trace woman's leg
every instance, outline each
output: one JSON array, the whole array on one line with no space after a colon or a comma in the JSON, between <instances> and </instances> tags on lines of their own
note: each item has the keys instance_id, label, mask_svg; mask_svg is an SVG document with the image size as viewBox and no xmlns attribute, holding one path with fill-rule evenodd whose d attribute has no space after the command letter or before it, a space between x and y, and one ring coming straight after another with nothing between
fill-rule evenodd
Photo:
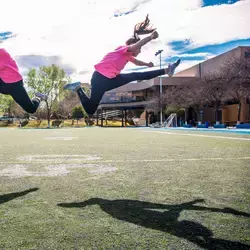
<instances>
[{"instance_id":1,"label":"woman's leg","mask_svg":"<svg viewBox=\"0 0 250 250\"><path fill-rule=\"evenodd\" d=\"M91 94L90 98L84 93L83 89L79 87L76 91L81 102L81 103L85 110L89 115L93 115L96 111L101 100L104 94L107 90L107 86L109 85L109 81L112 79L107 78L99 73L95 71L92 76L91 83Z\"/></svg>"},{"instance_id":2,"label":"woman's leg","mask_svg":"<svg viewBox=\"0 0 250 250\"><path fill-rule=\"evenodd\" d=\"M0 87L0 93L5 94L11 95L13 98L26 112L31 113L35 113L40 103L40 99L36 98L35 98L31 100L28 95L23 85L23 81L21 81L14 83L9 83L7 84L2 81L1 80Z\"/></svg>"},{"instance_id":3,"label":"woman's leg","mask_svg":"<svg viewBox=\"0 0 250 250\"><path fill-rule=\"evenodd\" d=\"M157 77L163 75L167 74L171 77L174 73L175 69L179 66L180 62L180 59L175 62L176 63L170 64L168 68L150 71L140 72L134 72L126 74L121 74L111 80L109 85L108 86L108 90L114 89L118 87L122 86L133 81L140 80L149 80Z\"/></svg>"},{"instance_id":4,"label":"woman's leg","mask_svg":"<svg viewBox=\"0 0 250 250\"><path fill-rule=\"evenodd\" d=\"M121 74L114 78L108 78L95 71L92 77L91 82L92 89L91 90L91 96L90 98L86 95L82 89L78 87L76 91L78 95L82 105L87 113L91 115L95 113L102 98L105 92L119 87L135 80L148 80L156 77L162 75L166 74L165 68L160 70L151 71L143 72L137 72L126 74Z\"/></svg>"},{"instance_id":5,"label":"woman's leg","mask_svg":"<svg viewBox=\"0 0 250 250\"><path fill-rule=\"evenodd\" d=\"M142 72L134 72L126 74L121 74L116 77L117 79L112 84L112 89L115 88L116 88L131 82L133 81L140 80L149 80L157 77L163 75L167 74L166 73L165 69L161 69L159 70L148 71Z\"/></svg>"}]
</instances>

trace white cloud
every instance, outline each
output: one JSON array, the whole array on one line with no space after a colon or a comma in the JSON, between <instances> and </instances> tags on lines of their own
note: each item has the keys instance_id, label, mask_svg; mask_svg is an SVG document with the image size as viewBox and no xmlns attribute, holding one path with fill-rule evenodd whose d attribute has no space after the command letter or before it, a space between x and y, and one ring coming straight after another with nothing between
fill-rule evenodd
<instances>
[{"instance_id":1,"label":"white cloud","mask_svg":"<svg viewBox=\"0 0 250 250\"><path fill-rule=\"evenodd\" d=\"M181 55L181 57L189 58L194 57L203 57L207 59L208 58L211 56L213 56L211 53L203 52L199 53L190 53L192 54L188 53L190 54L185 53L181 54L177 55L179 54L175 55L175 56L179 56Z\"/></svg>"},{"instance_id":2,"label":"white cloud","mask_svg":"<svg viewBox=\"0 0 250 250\"><path fill-rule=\"evenodd\" d=\"M191 47L197 47L206 45L210 45L228 42L228 41L240 39L245 39L250 37L249 28L247 24L250 22L250 17L249 13L250 7L250 0L244 0L236 3L232 5L225 5L209 6L204 8L198 9L189 14L186 24L179 28L178 33L183 34L188 38L192 40Z\"/></svg>"},{"instance_id":3,"label":"white cloud","mask_svg":"<svg viewBox=\"0 0 250 250\"><path fill-rule=\"evenodd\" d=\"M17 37L8 40L2 44L12 55L17 57L34 55L40 57L56 58L60 61L60 65L66 65L77 72L71 77L75 80L89 81L94 64L100 60L107 52L122 44L132 35L134 24L143 20L146 14L150 13L150 18L157 28L160 35L159 39L146 46L139 58L146 61L153 61L156 65L160 60L153 55L159 49L164 49L163 57L173 56L177 53L167 44L172 41L190 39L192 42L189 47L205 46L203 45L222 43L233 39L246 38L250 37L247 25L250 21L250 16L248 12L250 8L250 0L241 1L232 5L224 5L201 8L202 0L94 0L1 0L1 7L2 11L0 17L0 32L9 31L16 33ZM128 11L131 10L138 10L129 15L118 17L112 17L114 12ZM195 63L191 62L183 62L180 68ZM129 63L125 69L130 69L135 66ZM26 69L22 68L24 73Z\"/></svg>"}]
</instances>

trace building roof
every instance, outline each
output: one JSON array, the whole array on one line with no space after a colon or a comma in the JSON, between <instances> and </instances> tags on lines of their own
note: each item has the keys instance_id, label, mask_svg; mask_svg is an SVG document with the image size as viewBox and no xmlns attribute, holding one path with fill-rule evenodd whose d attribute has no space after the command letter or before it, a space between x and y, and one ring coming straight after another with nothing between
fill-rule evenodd
<instances>
[{"instance_id":1,"label":"building roof","mask_svg":"<svg viewBox=\"0 0 250 250\"><path fill-rule=\"evenodd\" d=\"M100 104L98 107L98 109L127 109L140 108L144 108L154 102L152 101L154 100L150 100L148 101L133 102L121 103L114 103Z\"/></svg>"},{"instance_id":2,"label":"building roof","mask_svg":"<svg viewBox=\"0 0 250 250\"><path fill-rule=\"evenodd\" d=\"M201 78L205 75L212 73L218 72L223 65L230 60L230 58L244 58L246 53L250 53L250 46L239 46L235 48L226 52L204 61L191 67L179 72L174 75L177 77L181 77L185 76L186 77L197 77Z\"/></svg>"}]
</instances>

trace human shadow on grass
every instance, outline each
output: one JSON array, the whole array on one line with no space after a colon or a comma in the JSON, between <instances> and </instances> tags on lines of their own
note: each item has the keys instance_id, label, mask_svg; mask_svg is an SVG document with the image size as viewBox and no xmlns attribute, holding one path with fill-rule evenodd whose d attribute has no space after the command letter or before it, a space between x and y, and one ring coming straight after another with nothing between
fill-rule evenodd
<instances>
[{"instance_id":1,"label":"human shadow on grass","mask_svg":"<svg viewBox=\"0 0 250 250\"><path fill-rule=\"evenodd\" d=\"M38 188L33 188L20 192L10 193L8 194L0 195L0 204L10 201L14 199L25 195L31 192L34 192L40 189Z\"/></svg>"},{"instance_id":2,"label":"human shadow on grass","mask_svg":"<svg viewBox=\"0 0 250 250\"><path fill-rule=\"evenodd\" d=\"M203 199L199 199L184 203L175 205L159 204L135 200L110 200L99 198L93 198L83 202L73 203L60 203L58 206L69 208L75 208L73 207L83 208L89 205L99 205L103 211L117 219L138 225L148 228L165 232L180 238L183 238L205 249L249 249L250 246L237 242L213 238L213 232L204 226L196 222L185 220L179 221L178 218L181 212L185 210L216 212L241 216L250 217L250 214L242 212L229 208L222 208L224 209L199 206L194 204L205 201ZM152 209L166 209L169 211L157 211Z\"/></svg>"}]
</instances>

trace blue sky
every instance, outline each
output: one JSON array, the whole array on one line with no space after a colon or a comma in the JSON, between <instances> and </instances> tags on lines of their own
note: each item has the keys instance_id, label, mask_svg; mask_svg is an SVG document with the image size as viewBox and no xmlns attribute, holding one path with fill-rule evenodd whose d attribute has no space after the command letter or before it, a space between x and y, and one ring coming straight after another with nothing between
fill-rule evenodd
<instances>
[{"instance_id":1,"label":"blue sky","mask_svg":"<svg viewBox=\"0 0 250 250\"><path fill-rule=\"evenodd\" d=\"M214 55L218 55L228 51L235 48L235 47L242 46L250 46L250 38L248 39L243 39L235 40L224 43L213 45L209 45L200 47L193 49L188 49L188 42L186 41L181 42L179 41L171 43L170 44L174 49L174 50L178 52L183 51L183 53L181 52L178 56L174 56L165 58L165 62L173 61L177 60L181 56L182 60L193 61L202 61L206 60L206 55L202 55L202 53L206 53Z\"/></svg>"},{"instance_id":2,"label":"blue sky","mask_svg":"<svg viewBox=\"0 0 250 250\"><path fill-rule=\"evenodd\" d=\"M189 49L190 41L189 39L184 40L180 41L174 41L168 44L176 51L181 52L180 54L181 58L188 61L197 61L201 60L201 61L206 59L206 56L198 55L197 57L197 54L203 53L207 53L215 55L221 54L238 46L250 46L250 31L249 34L249 38L247 39L239 39L217 44L198 47L194 49ZM204 0L203 3L202 7L214 6L219 5L223 5L221 4L228 5L233 4L239 1L240 0ZM179 58L177 57L179 56L172 56L174 57L169 57L165 58L166 62L170 61L174 61ZM181 56L183 54L189 54L186 56Z\"/></svg>"},{"instance_id":3,"label":"blue sky","mask_svg":"<svg viewBox=\"0 0 250 250\"><path fill-rule=\"evenodd\" d=\"M203 3L203 7L208 6L216 5L227 4L235 4L233 3L240 1L238 0L204 0Z\"/></svg>"},{"instance_id":4,"label":"blue sky","mask_svg":"<svg viewBox=\"0 0 250 250\"><path fill-rule=\"evenodd\" d=\"M187 39L180 41L174 41L168 44L177 52L179 52L179 56L184 60L189 61L202 61L206 60L206 56L204 55L198 55L204 53L208 53L214 55L218 55L230 50L236 47L241 46L250 46L250 31L249 34L249 38L247 39L241 39L233 40L223 43L216 44L203 46L192 49L189 49L190 41L191 40ZM202 7L204 7L220 5L224 4L225 5L230 5L235 3L239 1L240 0L204 0L203 3ZM166 57L165 60L166 62L173 61L177 60L180 57L176 56L171 56L173 57ZM180 55L184 54L184 56Z\"/></svg>"},{"instance_id":5,"label":"blue sky","mask_svg":"<svg viewBox=\"0 0 250 250\"><path fill-rule=\"evenodd\" d=\"M11 31L3 31L5 32L0 32L0 40L4 41L5 40L12 38L14 35Z\"/></svg>"},{"instance_id":6,"label":"blue sky","mask_svg":"<svg viewBox=\"0 0 250 250\"><path fill-rule=\"evenodd\" d=\"M6 10L0 14L0 38L2 42L0 46L6 48L17 61L23 74L30 68L55 63L62 67L75 80L89 81L95 65L108 52L121 45L132 35L134 25L148 14L152 22L157 29L160 35L158 40L144 47L139 59L147 62L153 61L157 68L160 60L154 56L155 52L160 49L165 50L162 54L164 62L174 61L181 56L182 62L179 71L234 48L238 46L250 46L249 18L250 0L143 0L90 0L86 1L74 0L74 5L68 0L36 0L35 4L33 0L1 0L1 7ZM125 70L140 69L129 63ZM14 18L10 20L8 9L13 12ZM61 11L56 11L59 5Z\"/></svg>"}]
</instances>

